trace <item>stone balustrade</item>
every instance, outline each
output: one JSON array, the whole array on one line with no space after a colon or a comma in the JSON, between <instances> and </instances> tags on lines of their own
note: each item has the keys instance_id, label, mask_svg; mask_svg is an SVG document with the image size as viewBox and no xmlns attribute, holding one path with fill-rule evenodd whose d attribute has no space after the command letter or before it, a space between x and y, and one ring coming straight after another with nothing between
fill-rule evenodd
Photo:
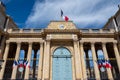
<instances>
[{"instance_id":1,"label":"stone balustrade","mask_svg":"<svg viewBox=\"0 0 120 80\"><path fill-rule=\"evenodd\" d=\"M43 29L10 29L9 28L8 33L39 33L43 32Z\"/></svg>"},{"instance_id":2,"label":"stone balustrade","mask_svg":"<svg viewBox=\"0 0 120 80\"><path fill-rule=\"evenodd\" d=\"M44 29L10 29L9 28L8 33L39 33L43 32ZM85 33L114 33L116 31L113 29L80 29L79 28L80 32ZM67 30L67 29L66 28L66 30Z\"/></svg>"},{"instance_id":3,"label":"stone balustrade","mask_svg":"<svg viewBox=\"0 0 120 80\"><path fill-rule=\"evenodd\" d=\"M113 29L81 29L79 30L83 33L114 33L116 31Z\"/></svg>"}]
</instances>

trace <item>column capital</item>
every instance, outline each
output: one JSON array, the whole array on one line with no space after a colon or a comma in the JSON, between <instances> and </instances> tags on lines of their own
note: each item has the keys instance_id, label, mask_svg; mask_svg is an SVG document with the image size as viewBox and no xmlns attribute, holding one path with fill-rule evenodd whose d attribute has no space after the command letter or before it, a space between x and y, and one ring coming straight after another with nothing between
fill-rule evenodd
<instances>
[{"instance_id":1,"label":"column capital","mask_svg":"<svg viewBox=\"0 0 120 80\"><path fill-rule=\"evenodd\" d=\"M47 39L46 44L50 44L50 40L48 40Z\"/></svg>"},{"instance_id":2,"label":"column capital","mask_svg":"<svg viewBox=\"0 0 120 80\"><path fill-rule=\"evenodd\" d=\"M116 43L118 42L113 42L114 45L118 44Z\"/></svg>"},{"instance_id":3,"label":"column capital","mask_svg":"<svg viewBox=\"0 0 120 80\"><path fill-rule=\"evenodd\" d=\"M10 43L11 42L6 42L6 46L9 47Z\"/></svg>"},{"instance_id":4,"label":"column capital","mask_svg":"<svg viewBox=\"0 0 120 80\"><path fill-rule=\"evenodd\" d=\"M102 46L105 47L106 46L106 42L102 42Z\"/></svg>"},{"instance_id":5,"label":"column capital","mask_svg":"<svg viewBox=\"0 0 120 80\"><path fill-rule=\"evenodd\" d=\"M76 40L72 40L75 42L79 41L75 39Z\"/></svg>"},{"instance_id":6,"label":"column capital","mask_svg":"<svg viewBox=\"0 0 120 80\"><path fill-rule=\"evenodd\" d=\"M79 41L74 40L73 43L77 43Z\"/></svg>"},{"instance_id":7,"label":"column capital","mask_svg":"<svg viewBox=\"0 0 120 80\"><path fill-rule=\"evenodd\" d=\"M46 39L45 42L49 42L48 41L50 42L50 40Z\"/></svg>"},{"instance_id":8,"label":"column capital","mask_svg":"<svg viewBox=\"0 0 120 80\"><path fill-rule=\"evenodd\" d=\"M21 44L21 42L16 42L17 44Z\"/></svg>"},{"instance_id":9,"label":"column capital","mask_svg":"<svg viewBox=\"0 0 120 80\"><path fill-rule=\"evenodd\" d=\"M89 42L91 43L91 47L94 47L95 46L95 42Z\"/></svg>"},{"instance_id":10,"label":"column capital","mask_svg":"<svg viewBox=\"0 0 120 80\"><path fill-rule=\"evenodd\" d=\"M21 44L21 42L16 42L19 47Z\"/></svg>"},{"instance_id":11,"label":"column capital","mask_svg":"<svg viewBox=\"0 0 120 80\"><path fill-rule=\"evenodd\" d=\"M80 42L80 44L84 44L84 42Z\"/></svg>"},{"instance_id":12,"label":"column capital","mask_svg":"<svg viewBox=\"0 0 120 80\"><path fill-rule=\"evenodd\" d=\"M43 46L44 43L40 43L40 46Z\"/></svg>"},{"instance_id":13,"label":"column capital","mask_svg":"<svg viewBox=\"0 0 120 80\"><path fill-rule=\"evenodd\" d=\"M28 42L29 45L32 45L34 43L32 42Z\"/></svg>"},{"instance_id":14,"label":"column capital","mask_svg":"<svg viewBox=\"0 0 120 80\"><path fill-rule=\"evenodd\" d=\"M106 45L106 42L103 42L101 43Z\"/></svg>"},{"instance_id":15,"label":"column capital","mask_svg":"<svg viewBox=\"0 0 120 80\"><path fill-rule=\"evenodd\" d=\"M46 36L46 40L50 41L52 37L52 35L50 34Z\"/></svg>"},{"instance_id":16,"label":"column capital","mask_svg":"<svg viewBox=\"0 0 120 80\"><path fill-rule=\"evenodd\" d=\"M46 40L46 42L50 42L52 40Z\"/></svg>"},{"instance_id":17,"label":"column capital","mask_svg":"<svg viewBox=\"0 0 120 80\"><path fill-rule=\"evenodd\" d=\"M90 42L92 46L93 44L94 46L95 42Z\"/></svg>"},{"instance_id":18,"label":"column capital","mask_svg":"<svg viewBox=\"0 0 120 80\"><path fill-rule=\"evenodd\" d=\"M40 44L43 44L45 42L40 42Z\"/></svg>"},{"instance_id":19,"label":"column capital","mask_svg":"<svg viewBox=\"0 0 120 80\"><path fill-rule=\"evenodd\" d=\"M6 45L9 45L11 43L7 41L6 40Z\"/></svg>"},{"instance_id":20,"label":"column capital","mask_svg":"<svg viewBox=\"0 0 120 80\"><path fill-rule=\"evenodd\" d=\"M84 42L80 42L80 47L83 47Z\"/></svg>"}]
</instances>

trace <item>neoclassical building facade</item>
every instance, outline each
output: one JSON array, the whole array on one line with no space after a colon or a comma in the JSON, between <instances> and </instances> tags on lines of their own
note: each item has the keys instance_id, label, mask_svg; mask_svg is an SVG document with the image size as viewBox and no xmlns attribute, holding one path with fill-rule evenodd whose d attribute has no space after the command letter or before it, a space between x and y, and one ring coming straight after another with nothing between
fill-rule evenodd
<instances>
[{"instance_id":1,"label":"neoclassical building facade","mask_svg":"<svg viewBox=\"0 0 120 80\"><path fill-rule=\"evenodd\" d=\"M19 79L40 80L90 80L94 79L99 80L105 79L112 80L119 80L120 72L120 42L119 44L120 38L119 28L120 24L120 10L111 18L109 20L103 28L99 29L78 29L72 21L64 22L66 21L51 21L46 28L42 29L19 29L12 19L8 16L5 14L5 10L3 5L1 2L0 7L0 59L4 60L4 61L1 66L2 67L0 71L0 80ZM97 59L98 60L102 58L103 59L110 60L110 64L112 65L112 69L108 68L104 68L105 70L106 71L101 71L98 67ZM27 60L30 64L30 68L24 68L23 66L23 71L21 71L19 66L13 68L13 66L14 60L23 62Z\"/></svg>"}]
</instances>

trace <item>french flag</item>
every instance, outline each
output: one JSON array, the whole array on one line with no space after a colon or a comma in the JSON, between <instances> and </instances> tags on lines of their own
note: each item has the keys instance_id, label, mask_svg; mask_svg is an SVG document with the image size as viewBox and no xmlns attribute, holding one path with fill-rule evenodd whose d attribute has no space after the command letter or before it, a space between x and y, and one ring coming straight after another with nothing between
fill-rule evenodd
<instances>
[{"instance_id":1,"label":"french flag","mask_svg":"<svg viewBox=\"0 0 120 80\"><path fill-rule=\"evenodd\" d=\"M106 69L106 60L102 60L102 64Z\"/></svg>"},{"instance_id":2,"label":"french flag","mask_svg":"<svg viewBox=\"0 0 120 80\"><path fill-rule=\"evenodd\" d=\"M17 66L18 64L19 63L15 60L14 59L13 68Z\"/></svg>"},{"instance_id":3,"label":"french flag","mask_svg":"<svg viewBox=\"0 0 120 80\"><path fill-rule=\"evenodd\" d=\"M69 18L68 17L63 15L63 11L61 9L61 16L65 21L69 21Z\"/></svg>"},{"instance_id":4,"label":"french flag","mask_svg":"<svg viewBox=\"0 0 120 80\"><path fill-rule=\"evenodd\" d=\"M24 61L24 67L26 68L30 68L30 64L27 60L25 63Z\"/></svg>"},{"instance_id":5,"label":"french flag","mask_svg":"<svg viewBox=\"0 0 120 80\"><path fill-rule=\"evenodd\" d=\"M102 66L102 61L100 60L98 60L98 68L100 69L103 65Z\"/></svg>"},{"instance_id":6,"label":"french flag","mask_svg":"<svg viewBox=\"0 0 120 80\"><path fill-rule=\"evenodd\" d=\"M108 68L112 69L112 67L109 60L106 60L106 68Z\"/></svg>"}]
</instances>

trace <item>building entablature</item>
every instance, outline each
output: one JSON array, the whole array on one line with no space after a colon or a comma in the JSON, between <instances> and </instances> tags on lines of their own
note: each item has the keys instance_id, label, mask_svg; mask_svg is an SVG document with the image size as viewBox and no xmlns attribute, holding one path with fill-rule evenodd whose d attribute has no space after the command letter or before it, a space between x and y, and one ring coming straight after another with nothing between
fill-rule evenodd
<instances>
[{"instance_id":1,"label":"building entablature","mask_svg":"<svg viewBox=\"0 0 120 80\"><path fill-rule=\"evenodd\" d=\"M14 29L10 29L9 28L8 33L25 33L23 34L28 33L40 33L44 31L44 32L49 33L60 32L71 33L69 32L74 33L72 32L77 33L114 33L115 32L114 29L16 29L12 28Z\"/></svg>"},{"instance_id":2,"label":"building entablature","mask_svg":"<svg viewBox=\"0 0 120 80\"><path fill-rule=\"evenodd\" d=\"M116 41L114 38L96 38L98 39L94 38L82 38L80 41L80 43L117 43L117 39Z\"/></svg>"},{"instance_id":3,"label":"building entablature","mask_svg":"<svg viewBox=\"0 0 120 80\"><path fill-rule=\"evenodd\" d=\"M36 37L40 38L38 37L45 37L49 34L54 36L55 35L59 35L57 36L65 34L63 35L69 35L67 34L71 35L75 34L79 37L77 38L84 37L82 38L88 37L86 38L93 37L101 37L106 38L104 37L113 38L114 36L114 29L51 29L45 28L47 29L9 29L8 31L9 37L34 37L32 38Z\"/></svg>"},{"instance_id":4,"label":"building entablature","mask_svg":"<svg viewBox=\"0 0 120 80\"><path fill-rule=\"evenodd\" d=\"M11 39L6 40L6 43L44 43L46 41L40 38L15 38L17 39L13 38L9 38Z\"/></svg>"}]
</instances>

